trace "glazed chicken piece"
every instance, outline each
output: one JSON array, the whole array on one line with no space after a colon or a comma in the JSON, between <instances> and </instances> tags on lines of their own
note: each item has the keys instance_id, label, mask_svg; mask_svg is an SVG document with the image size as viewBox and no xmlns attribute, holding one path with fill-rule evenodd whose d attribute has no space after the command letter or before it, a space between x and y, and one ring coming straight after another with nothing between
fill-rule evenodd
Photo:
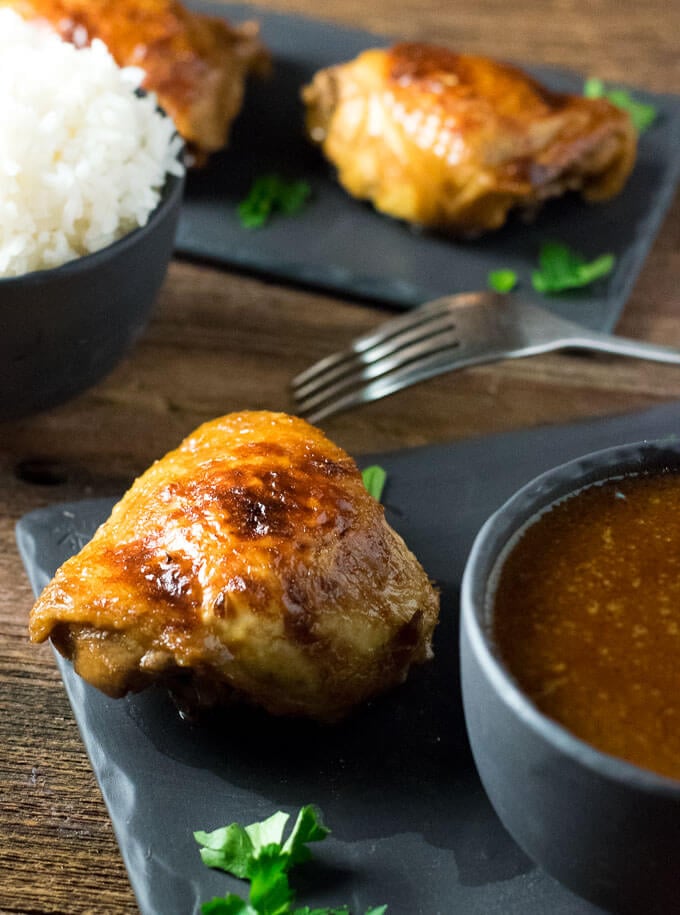
<instances>
[{"instance_id":1,"label":"glazed chicken piece","mask_svg":"<svg viewBox=\"0 0 680 915\"><path fill-rule=\"evenodd\" d=\"M0 6L10 6L25 19L45 21L63 38L79 46L87 45L95 38L102 40L120 66L137 66L145 72L144 87L156 93L160 104L171 117L198 163L227 144L231 125L242 106L245 81L250 72L267 72L270 57L258 37L258 28L254 21L233 27L223 20L187 11L175 0L6 0L0 0Z\"/></svg>"},{"instance_id":2,"label":"glazed chicken piece","mask_svg":"<svg viewBox=\"0 0 680 915\"><path fill-rule=\"evenodd\" d=\"M455 53L440 47L404 42L388 50L369 49L351 62L319 71L303 90L308 135L337 169L339 181L352 196L371 201L378 210L403 220L469 237L500 227L513 207L534 211L544 200L574 189L591 201L606 200L621 191L636 157L636 134L629 116L605 100L552 92L515 67L485 58Z\"/></svg>"},{"instance_id":3,"label":"glazed chicken piece","mask_svg":"<svg viewBox=\"0 0 680 915\"><path fill-rule=\"evenodd\" d=\"M242 696L274 713L335 720L357 703L402 681L412 663L428 660L438 612L438 596L417 560L385 521L383 507L368 494L353 459L306 422L282 413L249 412L229 415L203 425L135 482L88 545L62 566L37 601L30 615L30 636L37 643L49 638L82 677L114 698L161 680L186 705L217 704Z\"/></svg>"}]
</instances>

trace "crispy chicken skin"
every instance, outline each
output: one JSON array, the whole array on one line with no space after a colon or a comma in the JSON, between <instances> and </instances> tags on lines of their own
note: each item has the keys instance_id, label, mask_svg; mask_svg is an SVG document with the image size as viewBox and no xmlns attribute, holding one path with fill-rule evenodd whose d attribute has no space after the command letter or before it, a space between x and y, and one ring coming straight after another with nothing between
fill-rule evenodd
<instances>
[{"instance_id":1,"label":"crispy chicken skin","mask_svg":"<svg viewBox=\"0 0 680 915\"><path fill-rule=\"evenodd\" d=\"M401 43L388 50L370 49L348 63L321 70L303 90L308 135L337 169L339 181L351 195L371 201L378 210L400 219L462 235L474 235L501 227L512 207L534 210L544 199L577 189L587 200L605 200L619 193L635 161L637 139L629 116L604 100L551 92L517 68L482 57L454 53L444 48L417 43Z\"/></svg>"},{"instance_id":2,"label":"crispy chicken skin","mask_svg":"<svg viewBox=\"0 0 680 915\"><path fill-rule=\"evenodd\" d=\"M359 702L404 680L410 664L429 659L439 599L422 567L385 520L383 508L367 493L354 461L313 426L285 414L246 411L206 423L136 480L88 545L59 569L30 612L30 637L38 643L49 638L82 677L114 698L161 680L190 704L215 704L242 696L272 712L333 721Z\"/></svg>"},{"instance_id":3,"label":"crispy chicken skin","mask_svg":"<svg viewBox=\"0 0 680 915\"><path fill-rule=\"evenodd\" d=\"M242 105L246 77L251 71L266 72L270 58L257 36L258 29L254 22L232 27L223 20L187 11L175 0L10 0L0 0L0 6L10 6L25 19L45 21L65 39L79 46L87 45L95 38L102 39L119 66L137 66L145 72L144 87L156 93L160 104L173 119L179 132L199 160L226 145L231 125Z\"/></svg>"}]
</instances>

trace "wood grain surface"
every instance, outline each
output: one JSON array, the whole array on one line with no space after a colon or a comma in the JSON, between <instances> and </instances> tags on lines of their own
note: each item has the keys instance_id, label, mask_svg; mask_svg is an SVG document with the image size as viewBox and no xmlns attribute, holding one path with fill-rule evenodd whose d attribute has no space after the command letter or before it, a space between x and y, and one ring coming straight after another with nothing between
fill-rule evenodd
<instances>
[{"instance_id":1,"label":"wood grain surface","mask_svg":"<svg viewBox=\"0 0 680 915\"><path fill-rule=\"evenodd\" d=\"M103 383L71 403L39 416L2 426L0 438L0 912L27 915L50 913L123 915L137 910L106 813L48 648L29 646L25 627L32 597L15 547L13 526L24 511L56 501L115 493L201 421L236 408L290 409L287 384L295 372L386 317L381 309L178 260L171 265L149 329L130 356ZM299 12L402 37L442 41L454 47L501 57L561 65L658 91L680 92L680 5L674 0L549 0L458 0L454 3L437 0L325 0L265 0L259 5L285 12ZM555 355L473 369L436 379L377 403L324 422L328 435L356 454L627 411L680 397L680 372L675 368L611 358ZM618 326L619 333L680 346L680 198L676 198Z\"/></svg>"}]
</instances>

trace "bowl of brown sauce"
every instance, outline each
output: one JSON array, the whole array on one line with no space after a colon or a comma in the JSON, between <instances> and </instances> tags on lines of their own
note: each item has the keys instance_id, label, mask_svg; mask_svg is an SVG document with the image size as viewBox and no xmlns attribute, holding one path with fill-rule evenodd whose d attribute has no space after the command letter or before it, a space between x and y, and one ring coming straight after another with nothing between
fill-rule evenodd
<instances>
[{"instance_id":1,"label":"bowl of brown sauce","mask_svg":"<svg viewBox=\"0 0 680 915\"><path fill-rule=\"evenodd\" d=\"M462 582L461 669L466 722L474 757L487 794L508 831L533 859L572 890L612 912L665 913L678 911L680 895L680 440L629 444L588 455L549 471L522 488L489 519L475 540Z\"/></svg>"}]
</instances>

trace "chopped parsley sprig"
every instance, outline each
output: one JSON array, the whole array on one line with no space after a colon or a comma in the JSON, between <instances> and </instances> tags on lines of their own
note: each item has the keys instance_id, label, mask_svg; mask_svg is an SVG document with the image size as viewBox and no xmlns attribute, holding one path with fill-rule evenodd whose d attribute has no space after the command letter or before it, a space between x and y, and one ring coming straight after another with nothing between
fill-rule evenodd
<instances>
[{"instance_id":1,"label":"chopped parsley sprig","mask_svg":"<svg viewBox=\"0 0 680 915\"><path fill-rule=\"evenodd\" d=\"M312 856L306 843L323 840L329 833L316 809L310 805L302 807L287 841L282 842L284 830L289 819L289 814L279 811L267 819L244 827L236 822L209 833L198 831L194 833L194 838L202 847L200 851L202 861L206 866L223 870L241 878L248 877L249 871L265 850L276 848L278 860L285 864L285 871L294 864L307 860Z\"/></svg>"},{"instance_id":2,"label":"chopped parsley sprig","mask_svg":"<svg viewBox=\"0 0 680 915\"><path fill-rule=\"evenodd\" d=\"M588 262L584 257L564 244L557 242L545 242L541 247L539 255L539 269L532 271L532 284L535 290L541 293L558 293L568 289L584 287L598 279L607 276L613 269L616 260L612 254L603 254Z\"/></svg>"},{"instance_id":3,"label":"chopped parsley sprig","mask_svg":"<svg viewBox=\"0 0 680 915\"><path fill-rule=\"evenodd\" d=\"M642 133L651 127L658 115L658 111L653 105L642 102L635 98L625 89L607 86L602 79L591 77L584 82L583 94L588 98L605 98L616 106L627 112L630 116L634 126L638 133Z\"/></svg>"},{"instance_id":4,"label":"chopped parsley sprig","mask_svg":"<svg viewBox=\"0 0 680 915\"><path fill-rule=\"evenodd\" d=\"M329 908L293 908L294 892L287 877L289 869L312 858L308 843L323 841L331 832L323 822L320 810L308 804L300 810L288 838L284 840L284 832L290 817L286 812L279 811L263 821L246 826L236 823L209 832L197 831L193 836L201 847L200 852L203 863L250 882L250 891L247 901L232 892L223 897L216 897L201 906L202 915L351 915L349 907ZM379 906L368 909L364 915L384 915L388 906Z\"/></svg>"},{"instance_id":5,"label":"chopped parsley sprig","mask_svg":"<svg viewBox=\"0 0 680 915\"><path fill-rule=\"evenodd\" d=\"M372 465L365 468L362 472L362 477L364 485L368 492L378 501L380 501L384 488L387 476L386 471L379 465Z\"/></svg>"},{"instance_id":6,"label":"chopped parsley sprig","mask_svg":"<svg viewBox=\"0 0 680 915\"><path fill-rule=\"evenodd\" d=\"M608 276L613 270L616 260L614 254L608 253L600 255L589 261L578 252L563 243L555 241L546 241L541 245L538 258L539 266L531 272L531 284L538 293L549 295L587 286L599 279ZM520 280L518 276L513 270L495 270L488 273L488 283L490 288L500 293L507 293L513 290Z\"/></svg>"},{"instance_id":7,"label":"chopped parsley sprig","mask_svg":"<svg viewBox=\"0 0 680 915\"><path fill-rule=\"evenodd\" d=\"M488 284L491 289L500 293L509 293L515 288L518 282L518 278L517 273L509 269L491 270L488 275Z\"/></svg>"},{"instance_id":8,"label":"chopped parsley sprig","mask_svg":"<svg viewBox=\"0 0 680 915\"><path fill-rule=\"evenodd\" d=\"M304 207L311 195L311 187L306 180L288 180L274 173L262 175L255 179L246 198L238 206L238 215L243 227L250 229L260 228L265 225L274 214L279 213L289 216L297 214Z\"/></svg>"}]
</instances>

